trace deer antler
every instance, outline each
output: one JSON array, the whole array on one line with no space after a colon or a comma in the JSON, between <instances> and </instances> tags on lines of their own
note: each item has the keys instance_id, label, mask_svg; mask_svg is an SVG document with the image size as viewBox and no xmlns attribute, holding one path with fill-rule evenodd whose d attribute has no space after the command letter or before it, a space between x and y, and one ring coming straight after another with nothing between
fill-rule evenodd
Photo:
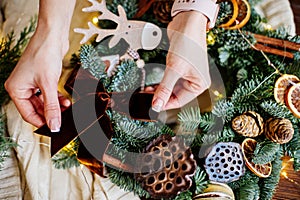
<instances>
[{"instance_id":1,"label":"deer antler","mask_svg":"<svg viewBox=\"0 0 300 200\"><path fill-rule=\"evenodd\" d=\"M75 32L80 33L85 35L83 39L82 39L80 43L82 44L86 42L95 34L97 34L96 42L99 42L106 37L112 35L119 32L121 28L121 25L127 22L127 17L125 11L123 7L119 5L118 8L119 16L113 13L107 9L105 0L102 0L100 4L97 0L87 0L93 4L89 7L83 9L84 12L90 12L101 11L101 15L97 18L100 20L110 20L116 22L118 25L116 29L100 29L94 25L90 22L88 24L89 29L84 29L78 28L74 29ZM120 40L114 38L112 46Z\"/></svg>"},{"instance_id":2,"label":"deer antler","mask_svg":"<svg viewBox=\"0 0 300 200\"><path fill-rule=\"evenodd\" d=\"M85 8L83 8L83 11L86 12L91 12L100 11L101 13L101 15L97 18L100 20L106 19L117 22L118 23L122 21L127 21L127 17L125 12L123 8L124 7L118 6L119 15L121 16L118 16L113 13L107 9L106 5L106 1L104 0L100 1L102 2L100 3L96 0L87 0L92 3L92 6Z\"/></svg>"},{"instance_id":3,"label":"deer antler","mask_svg":"<svg viewBox=\"0 0 300 200\"><path fill-rule=\"evenodd\" d=\"M78 33L84 34L84 36L80 43L82 44L88 41L93 35L97 34L96 42L100 42L102 40L106 37L112 35L116 32L116 30L110 29L100 29L96 27L93 23L89 22L88 21L88 25L89 29L87 29L75 28L74 31Z\"/></svg>"}]
</instances>

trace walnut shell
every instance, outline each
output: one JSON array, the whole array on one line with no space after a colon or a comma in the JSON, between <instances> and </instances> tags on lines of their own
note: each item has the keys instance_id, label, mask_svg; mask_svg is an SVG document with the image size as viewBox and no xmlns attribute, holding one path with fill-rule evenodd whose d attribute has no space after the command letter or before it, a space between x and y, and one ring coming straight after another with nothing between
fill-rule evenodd
<instances>
[{"instance_id":1,"label":"walnut shell","mask_svg":"<svg viewBox=\"0 0 300 200\"><path fill-rule=\"evenodd\" d=\"M187 190L191 187L192 183L191 177L195 173L197 164L190 149L186 147L183 141L177 137L172 137L169 135L162 135L156 139L147 146L144 154L138 158L139 165L137 169L139 173L136 174L136 179L141 183L143 188L149 192L152 198L170 198L175 196L179 193Z\"/></svg>"}]
</instances>

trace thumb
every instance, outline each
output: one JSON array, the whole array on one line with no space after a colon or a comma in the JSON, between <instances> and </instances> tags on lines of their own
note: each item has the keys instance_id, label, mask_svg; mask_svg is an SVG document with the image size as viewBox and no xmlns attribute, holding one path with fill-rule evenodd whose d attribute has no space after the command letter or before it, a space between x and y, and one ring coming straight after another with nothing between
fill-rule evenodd
<instances>
[{"instance_id":1,"label":"thumb","mask_svg":"<svg viewBox=\"0 0 300 200\"><path fill-rule=\"evenodd\" d=\"M152 103L152 109L157 112L158 112L162 111L169 100L175 85L181 76L175 71L169 68L166 68L163 79L155 91Z\"/></svg>"},{"instance_id":2,"label":"thumb","mask_svg":"<svg viewBox=\"0 0 300 200\"><path fill-rule=\"evenodd\" d=\"M61 112L58 97L57 86L57 82L53 81L53 82L46 84L44 84L41 88L44 100L44 114L47 124L51 131L52 132L58 132L60 131L61 121Z\"/></svg>"}]
</instances>

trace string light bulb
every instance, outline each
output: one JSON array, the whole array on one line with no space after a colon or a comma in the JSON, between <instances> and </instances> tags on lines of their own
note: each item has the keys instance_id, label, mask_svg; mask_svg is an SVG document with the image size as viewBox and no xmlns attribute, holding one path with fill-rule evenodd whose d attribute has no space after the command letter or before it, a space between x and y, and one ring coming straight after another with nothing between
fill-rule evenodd
<instances>
[{"instance_id":1,"label":"string light bulb","mask_svg":"<svg viewBox=\"0 0 300 200\"><path fill-rule=\"evenodd\" d=\"M96 25L98 24L99 20L97 16L96 16L92 18L92 23Z\"/></svg>"}]
</instances>

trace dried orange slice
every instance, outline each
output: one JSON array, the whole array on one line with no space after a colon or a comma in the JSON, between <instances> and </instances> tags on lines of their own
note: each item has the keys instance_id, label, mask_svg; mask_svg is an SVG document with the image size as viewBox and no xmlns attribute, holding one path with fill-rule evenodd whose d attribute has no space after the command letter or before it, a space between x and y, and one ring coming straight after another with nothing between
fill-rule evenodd
<instances>
[{"instance_id":1,"label":"dried orange slice","mask_svg":"<svg viewBox=\"0 0 300 200\"><path fill-rule=\"evenodd\" d=\"M246 25L246 24L249 20L251 15L251 7L248 1L246 0L237 0L239 11L238 10L238 15L234 23L233 23L229 26L225 28L231 30L232 30L241 28Z\"/></svg>"},{"instance_id":2,"label":"dried orange slice","mask_svg":"<svg viewBox=\"0 0 300 200\"><path fill-rule=\"evenodd\" d=\"M266 164L260 165L256 164L252 162L253 156L257 143L257 141L253 139L249 138L246 138L242 143L242 150L246 165L250 170L258 176L264 178L268 177L271 173L272 169L272 166L270 162Z\"/></svg>"},{"instance_id":3,"label":"dried orange slice","mask_svg":"<svg viewBox=\"0 0 300 200\"><path fill-rule=\"evenodd\" d=\"M230 19L226 22L218 26L224 28L228 27L232 24L234 23L237 18L239 14L239 9L238 5L237 0L223 0L222 2L228 1L231 2L232 6L232 15Z\"/></svg>"},{"instance_id":4,"label":"dried orange slice","mask_svg":"<svg viewBox=\"0 0 300 200\"><path fill-rule=\"evenodd\" d=\"M297 83L290 87L286 96L286 104L290 110L296 117L300 118L300 83Z\"/></svg>"},{"instance_id":5,"label":"dried orange slice","mask_svg":"<svg viewBox=\"0 0 300 200\"><path fill-rule=\"evenodd\" d=\"M287 91L288 88L292 86L293 83L298 83L300 81L298 77L294 75L290 74L284 74L280 78L279 77L275 83L274 93L274 97L276 101L276 102L281 103L285 103L285 95Z\"/></svg>"}]
</instances>

